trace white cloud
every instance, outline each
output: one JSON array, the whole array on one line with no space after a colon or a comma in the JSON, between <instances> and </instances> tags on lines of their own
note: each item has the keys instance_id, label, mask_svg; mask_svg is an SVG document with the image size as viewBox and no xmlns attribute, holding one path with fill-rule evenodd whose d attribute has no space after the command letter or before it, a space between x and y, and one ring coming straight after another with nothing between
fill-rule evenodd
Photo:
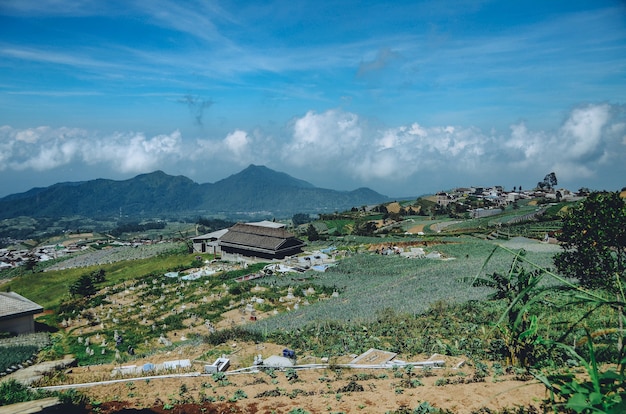
<instances>
[{"instance_id":1,"label":"white cloud","mask_svg":"<svg viewBox=\"0 0 626 414\"><path fill-rule=\"evenodd\" d=\"M58 140L50 145L40 147L38 152L21 164L17 164L14 168L21 170L32 169L36 171L45 171L67 164L72 161L79 149L77 143L78 142Z\"/></svg>"},{"instance_id":2,"label":"white cloud","mask_svg":"<svg viewBox=\"0 0 626 414\"><path fill-rule=\"evenodd\" d=\"M594 176L600 164L609 162L616 155L605 149L623 140L624 122L613 116L611 104L598 104L573 109L560 127L554 131L529 130L525 123L512 124L509 135L497 136L494 132L486 133L475 127L447 126L424 127L418 123L373 131L355 114L334 110L321 113L309 112L294 122L291 140L285 147L284 159L293 165L310 167L319 170L334 170L362 180L399 180L418 174L431 174L476 176L486 171L497 177L502 172L518 174L529 170L538 171L538 176L550 171L556 171L564 178L584 178Z\"/></svg>"},{"instance_id":3,"label":"white cloud","mask_svg":"<svg viewBox=\"0 0 626 414\"><path fill-rule=\"evenodd\" d=\"M357 115L337 110L329 110L319 114L311 110L301 118L297 119L293 122L293 134L289 143L283 148L282 155L287 162L299 166L315 166L324 167L330 165L336 166L347 160L351 160L356 154L362 150L361 146L366 145L363 141L362 127Z\"/></svg>"},{"instance_id":4,"label":"white cloud","mask_svg":"<svg viewBox=\"0 0 626 414\"><path fill-rule=\"evenodd\" d=\"M80 129L43 127L23 129L0 125L0 170L41 172L67 165L76 170L92 166L105 167L116 173L142 173L164 168L169 173L177 173L167 169L181 160L187 171L199 170L220 177L220 169L255 163L286 172L294 170L312 171L337 183L347 180L367 187L372 182L399 187L418 180L462 185L487 179L498 181L508 176L512 180L540 180L547 172L555 171L560 180L572 181L595 178L600 183L604 176L623 170L623 161L626 157L626 109L618 105L598 104L582 106L572 110L561 124L553 130L533 130L525 123L512 124L508 133L485 132L473 126L425 126L416 122L394 127L374 127L354 113L333 109L322 112L310 111L290 123L282 141L259 130L249 131L236 129L219 139L201 139L185 143L180 131L149 137L142 133L124 132L105 135ZM306 176L301 178L316 181Z\"/></svg>"},{"instance_id":5,"label":"white cloud","mask_svg":"<svg viewBox=\"0 0 626 414\"><path fill-rule=\"evenodd\" d=\"M149 139L142 133L115 134L98 140L84 147L83 156L86 163L93 164L107 162L123 173L146 172L158 168L162 161L167 158L178 158L180 153L181 135L178 130L168 135L159 135Z\"/></svg>"},{"instance_id":6,"label":"white cloud","mask_svg":"<svg viewBox=\"0 0 626 414\"><path fill-rule=\"evenodd\" d=\"M237 130L232 133L228 134L224 141L225 146L236 156L240 157L242 155L248 150L248 146L251 140L246 132L241 130Z\"/></svg>"},{"instance_id":7,"label":"white cloud","mask_svg":"<svg viewBox=\"0 0 626 414\"><path fill-rule=\"evenodd\" d=\"M566 152L566 156L574 159L589 156L596 152L601 144L602 134L602 130L606 125L610 116L610 107L607 103L602 105L589 105L585 107L574 109L565 123L561 128L560 133L562 138L561 147Z\"/></svg>"},{"instance_id":8,"label":"white cloud","mask_svg":"<svg viewBox=\"0 0 626 414\"><path fill-rule=\"evenodd\" d=\"M48 127L40 127L36 128L31 128L21 131L17 132L15 135L15 139L18 141L22 141L28 143L34 143L38 140L42 133L48 130Z\"/></svg>"},{"instance_id":9,"label":"white cloud","mask_svg":"<svg viewBox=\"0 0 626 414\"><path fill-rule=\"evenodd\" d=\"M257 131L251 134L246 131L237 128L235 131L227 134L225 138L221 139L198 139L196 142L196 151L190 156L191 160L198 161L215 160L233 162L239 165L247 165L251 163L263 163L266 158L266 154L273 149L271 144L262 134Z\"/></svg>"},{"instance_id":10,"label":"white cloud","mask_svg":"<svg viewBox=\"0 0 626 414\"><path fill-rule=\"evenodd\" d=\"M144 172L158 167L160 162L167 158L178 157L180 153L181 135L179 131L175 131L171 134L146 138L142 133L121 133L99 136L82 129L41 127L18 130L5 126L0 129L0 144L3 155L0 159L0 169L45 171L75 162L82 162L90 165L103 163L120 172Z\"/></svg>"}]
</instances>

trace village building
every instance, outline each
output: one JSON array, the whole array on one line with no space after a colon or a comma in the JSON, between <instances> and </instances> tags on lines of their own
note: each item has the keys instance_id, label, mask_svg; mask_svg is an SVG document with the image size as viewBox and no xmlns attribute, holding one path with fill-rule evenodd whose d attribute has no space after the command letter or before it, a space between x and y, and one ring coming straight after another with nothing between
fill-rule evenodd
<instances>
[{"instance_id":1,"label":"village building","mask_svg":"<svg viewBox=\"0 0 626 414\"><path fill-rule=\"evenodd\" d=\"M35 333L34 315L43 312L43 308L39 305L20 295L14 292L0 292L0 332L9 332L13 334L20 334Z\"/></svg>"},{"instance_id":2,"label":"village building","mask_svg":"<svg viewBox=\"0 0 626 414\"><path fill-rule=\"evenodd\" d=\"M254 223L239 223L230 228L217 242L223 258L237 258L238 256L253 257L263 259L280 259L301 253L305 243L298 239L284 228L284 224L265 221Z\"/></svg>"},{"instance_id":3,"label":"village building","mask_svg":"<svg viewBox=\"0 0 626 414\"><path fill-rule=\"evenodd\" d=\"M449 194L445 192L440 192L436 194L436 200L437 204L444 207L451 203L455 202L456 200L454 196Z\"/></svg>"},{"instance_id":4,"label":"village building","mask_svg":"<svg viewBox=\"0 0 626 414\"><path fill-rule=\"evenodd\" d=\"M198 236L192 237L193 253L209 253L218 256L222 253L218 242L221 237L228 232L228 229L222 229L213 232Z\"/></svg>"}]
</instances>

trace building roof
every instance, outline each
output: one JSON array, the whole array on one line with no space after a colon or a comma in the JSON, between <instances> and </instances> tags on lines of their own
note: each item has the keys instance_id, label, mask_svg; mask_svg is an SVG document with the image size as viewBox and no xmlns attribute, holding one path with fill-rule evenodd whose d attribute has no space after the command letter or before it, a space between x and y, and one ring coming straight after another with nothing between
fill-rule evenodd
<instances>
[{"instance_id":1,"label":"building roof","mask_svg":"<svg viewBox=\"0 0 626 414\"><path fill-rule=\"evenodd\" d=\"M43 311L43 307L33 302L14 292L0 292L0 319L7 319L20 316L39 313Z\"/></svg>"},{"instance_id":2,"label":"building roof","mask_svg":"<svg viewBox=\"0 0 626 414\"><path fill-rule=\"evenodd\" d=\"M198 236L191 237L191 239L195 241L208 240L218 240L222 238L230 229L222 229L213 232ZM265 220L257 222L250 222L246 223L247 225L263 227L270 228L284 228L286 224Z\"/></svg>"},{"instance_id":3,"label":"building roof","mask_svg":"<svg viewBox=\"0 0 626 414\"><path fill-rule=\"evenodd\" d=\"M195 240L214 240L219 239L230 230L228 229L222 229L213 232L198 236L195 236L190 239Z\"/></svg>"},{"instance_id":4,"label":"building roof","mask_svg":"<svg viewBox=\"0 0 626 414\"><path fill-rule=\"evenodd\" d=\"M238 223L229 229L229 231L219 240L219 245L267 253L275 253L282 250L296 248L304 246L304 242L300 240L296 239L294 235L288 232L283 228L268 227L259 225Z\"/></svg>"},{"instance_id":5,"label":"building roof","mask_svg":"<svg viewBox=\"0 0 626 414\"><path fill-rule=\"evenodd\" d=\"M284 228L285 224L284 223L274 222L266 220L262 220L264 221L254 222L249 222L245 224L247 224L257 226L267 227L274 228Z\"/></svg>"}]
</instances>

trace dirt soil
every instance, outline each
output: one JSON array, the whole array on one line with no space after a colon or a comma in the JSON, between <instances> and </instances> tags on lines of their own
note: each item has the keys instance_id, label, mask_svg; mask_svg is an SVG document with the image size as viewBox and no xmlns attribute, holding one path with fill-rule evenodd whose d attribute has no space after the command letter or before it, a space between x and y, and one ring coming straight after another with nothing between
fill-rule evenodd
<instances>
[{"instance_id":1,"label":"dirt soil","mask_svg":"<svg viewBox=\"0 0 626 414\"><path fill-rule=\"evenodd\" d=\"M249 367L255 355L261 354L265 357L281 354L282 348L275 344L249 344L229 344L222 348L226 353L230 350L231 366L225 379L220 383L209 374L201 374L204 363L196 361L190 371L178 372L189 376L149 378L141 377L125 377L123 381L79 388L93 404L88 406L89 412L114 413L285 413L298 408L314 413L343 412L381 413L406 408L412 410L422 402L460 414L468 414L487 407L492 411L521 406L540 408L541 400L547 397L544 387L530 379L524 381L509 374L477 380L471 367L464 365L462 359L440 356L434 358L445 360L445 368L428 371L416 367L410 379L404 369L338 368L334 365L319 369L297 370L297 379L288 378L288 370L275 370L272 375L268 372L236 373L236 368ZM110 373L115 365L76 367L67 371L63 382L77 384L95 381L106 381L123 379ZM163 361L187 358L194 360L194 355L201 355L207 350L196 346L168 354L154 355L144 360L135 360L127 363L141 367L146 362L158 363ZM321 363L318 358L300 358L299 364ZM331 361L335 364L349 363L354 356L347 356ZM410 358L411 361L425 361L429 356ZM418 378L422 385L410 383Z\"/></svg>"}]
</instances>

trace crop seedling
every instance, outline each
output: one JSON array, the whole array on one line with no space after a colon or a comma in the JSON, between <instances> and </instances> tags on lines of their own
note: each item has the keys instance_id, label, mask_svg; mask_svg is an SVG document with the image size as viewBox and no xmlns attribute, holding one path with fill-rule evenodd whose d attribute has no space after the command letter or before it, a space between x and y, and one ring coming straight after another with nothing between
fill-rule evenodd
<instances>
[{"instance_id":1,"label":"crop seedling","mask_svg":"<svg viewBox=\"0 0 626 414\"><path fill-rule=\"evenodd\" d=\"M285 375L288 381L291 383L295 382L299 380L299 377L296 370L292 368L288 368L285 372Z\"/></svg>"}]
</instances>

